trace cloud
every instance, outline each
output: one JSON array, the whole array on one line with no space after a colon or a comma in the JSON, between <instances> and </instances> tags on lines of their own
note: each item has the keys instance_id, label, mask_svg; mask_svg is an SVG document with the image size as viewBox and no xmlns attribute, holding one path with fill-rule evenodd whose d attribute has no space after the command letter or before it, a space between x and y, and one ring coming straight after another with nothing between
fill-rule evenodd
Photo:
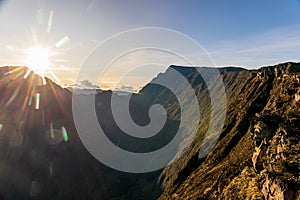
<instances>
[{"instance_id":1,"label":"cloud","mask_svg":"<svg viewBox=\"0 0 300 200\"><path fill-rule=\"evenodd\" d=\"M118 82L110 81L100 81L99 84L100 88L104 90L110 90L114 88L117 83Z\"/></svg>"},{"instance_id":2,"label":"cloud","mask_svg":"<svg viewBox=\"0 0 300 200\"><path fill-rule=\"evenodd\" d=\"M136 88L132 87L134 86L125 85L122 85L115 87L115 90L123 91L132 92L136 92Z\"/></svg>"},{"instance_id":3,"label":"cloud","mask_svg":"<svg viewBox=\"0 0 300 200\"><path fill-rule=\"evenodd\" d=\"M99 87L98 86L93 84L88 80L84 80L80 82L80 85L84 87L85 88L98 89Z\"/></svg>"},{"instance_id":4,"label":"cloud","mask_svg":"<svg viewBox=\"0 0 300 200\"><path fill-rule=\"evenodd\" d=\"M263 65L270 65L275 64L280 62L291 61L299 61L300 41L300 26L289 26L273 30L257 35L251 37L228 41L224 41L213 48L218 50L209 51L209 53L217 65L234 65L243 66L249 68L257 68Z\"/></svg>"}]
</instances>

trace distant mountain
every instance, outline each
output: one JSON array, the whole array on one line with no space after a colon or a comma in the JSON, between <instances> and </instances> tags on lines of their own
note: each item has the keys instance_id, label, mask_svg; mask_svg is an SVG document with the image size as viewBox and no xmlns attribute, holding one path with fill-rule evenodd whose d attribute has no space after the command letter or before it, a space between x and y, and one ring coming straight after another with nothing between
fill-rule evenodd
<instances>
[{"instance_id":1,"label":"distant mountain","mask_svg":"<svg viewBox=\"0 0 300 200\"><path fill-rule=\"evenodd\" d=\"M70 91L60 87L47 78L45 86L40 77L32 73L24 79L27 69L23 67L0 67L0 194L5 199L170 199L276 199L299 199L299 174L300 148L299 143L300 63L291 62L254 70L230 67L218 69L225 86L227 105L225 123L217 143L207 156L199 158L199 151L202 146L204 137L211 119L211 101L207 83L213 81L213 75L205 81L198 70L209 75L211 68L201 68L170 66L165 73L161 73L148 84L137 94L133 94L130 103L130 113L133 120L140 125L147 125L150 121L148 112L151 105L160 104L165 107L167 115L166 125L159 134L148 139L140 139L126 135L115 123L111 109L111 98L114 94L119 103L126 97L107 91L101 91L95 95L95 106L98 120L109 139L118 147L135 152L147 152L162 148L173 138L179 126L182 115L178 98L167 88L156 83L161 81L173 84L178 95L184 98L184 102L190 102L186 87L181 80L171 77L174 70L184 76L194 91L198 100L201 117L195 138L186 138L182 143L191 142L188 147L177 149L182 155L164 169L144 174L132 174L115 171L94 159L81 143L73 121L72 110L72 95ZM195 105L184 104L192 116L196 115ZM221 99L221 93L213 93ZM213 87L218 92L219 84ZM190 122L196 122L197 119L191 118Z\"/></svg>"},{"instance_id":2,"label":"distant mountain","mask_svg":"<svg viewBox=\"0 0 300 200\"><path fill-rule=\"evenodd\" d=\"M131 92L120 90L103 90L97 87L91 88L93 87L85 87L81 85L76 84L74 85L70 85L66 87L71 93L72 93L75 89L77 93L88 95L100 94L101 93L110 91L116 94L121 95L130 95L131 93Z\"/></svg>"}]
</instances>

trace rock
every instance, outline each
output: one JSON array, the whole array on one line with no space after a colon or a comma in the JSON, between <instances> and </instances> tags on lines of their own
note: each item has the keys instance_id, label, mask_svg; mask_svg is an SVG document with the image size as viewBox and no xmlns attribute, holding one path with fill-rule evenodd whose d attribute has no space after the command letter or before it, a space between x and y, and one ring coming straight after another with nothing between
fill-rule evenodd
<instances>
[{"instance_id":1,"label":"rock","mask_svg":"<svg viewBox=\"0 0 300 200\"><path fill-rule=\"evenodd\" d=\"M262 192L265 199L274 200L295 200L300 199L299 193L300 195L300 190L297 191L297 189L291 187L291 184L293 183L285 182L281 179L277 177L272 178L268 175L266 173L262 186Z\"/></svg>"}]
</instances>

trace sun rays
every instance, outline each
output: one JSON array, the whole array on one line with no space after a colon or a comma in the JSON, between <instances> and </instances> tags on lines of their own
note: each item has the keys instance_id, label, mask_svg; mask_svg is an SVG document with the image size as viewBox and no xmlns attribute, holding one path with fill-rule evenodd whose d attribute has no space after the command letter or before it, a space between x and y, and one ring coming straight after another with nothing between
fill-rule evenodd
<instances>
[{"instance_id":1,"label":"sun rays","mask_svg":"<svg viewBox=\"0 0 300 200\"><path fill-rule=\"evenodd\" d=\"M70 42L70 38L66 35L60 35L52 34L55 15L54 10L44 10L38 9L36 15L36 22L29 27L31 38L27 42L21 41L10 40L5 42L4 46L8 49L11 54L15 55L19 58L16 65L21 67L4 67L0 69L0 90L2 94L0 101L0 136L5 135L9 144L11 143L17 146L23 143L28 137L24 135L28 127L23 127L23 123L39 127L44 132L44 136L50 145L57 144L62 141L67 142L70 140L67 132L68 127L63 121L69 113L64 107L62 102L67 101L66 96L61 94L60 88L55 86L51 79L57 83L61 81L56 71L68 70L69 68L61 65L70 61L65 58L67 48L64 46ZM52 104L49 99L52 99L56 104Z\"/></svg>"},{"instance_id":2,"label":"sun rays","mask_svg":"<svg viewBox=\"0 0 300 200\"><path fill-rule=\"evenodd\" d=\"M0 101L0 140L8 142L9 146L11 147L20 145L27 141L28 136L25 134L26 130L24 123L29 123L33 126L40 127L47 142L51 145L59 144L61 142L69 142L69 137L66 126L62 119L67 118L68 112L61 103L68 100L67 96L62 96L58 90L61 90L60 87L55 85L51 80L47 79L47 84L44 85L40 76L33 72L33 70L25 67L2 67L0 70L0 90L2 93L2 98ZM57 102L53 104L49 102ZM26 79L23 78L26 74Z\"/></svg>"}]
</instances>

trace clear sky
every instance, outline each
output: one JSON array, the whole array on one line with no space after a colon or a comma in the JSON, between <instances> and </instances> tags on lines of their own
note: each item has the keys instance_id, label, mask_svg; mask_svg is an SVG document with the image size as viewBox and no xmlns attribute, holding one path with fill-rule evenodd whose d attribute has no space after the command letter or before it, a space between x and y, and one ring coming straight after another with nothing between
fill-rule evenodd
<instances>
[{"instance_id":1,"label":"clear sky","mask_svg":"<svg viewBox=\"0 0 300 200\"><path fill-rule=\"evenodd\" d=\"M0 2L0 65L26 65L27 50L36 45L50 49L51 55L49 59L53 71L61 81L61 83L72 84L81 64L95 46L112 35L132 28L149 27L162 27L176 30L185 34L197 41L208 53L217 66L242 66L248 68L257 68L264 65L270 65L288 61L300 61L300 0L253 0L249 1L239 0L196 0L192 1L164 0L46 0L5 0ZM142 70L133 74L141 80L127 79L122 86L127 87L133 86L137 87L150 80L162 68L146 73ZM106 79L108 85L114 84L116 77L112 77L111 81ZM97 80L90 79L94 84ZM176 61L169 64L177 64Z\"/></svg>"}]
</instances>

